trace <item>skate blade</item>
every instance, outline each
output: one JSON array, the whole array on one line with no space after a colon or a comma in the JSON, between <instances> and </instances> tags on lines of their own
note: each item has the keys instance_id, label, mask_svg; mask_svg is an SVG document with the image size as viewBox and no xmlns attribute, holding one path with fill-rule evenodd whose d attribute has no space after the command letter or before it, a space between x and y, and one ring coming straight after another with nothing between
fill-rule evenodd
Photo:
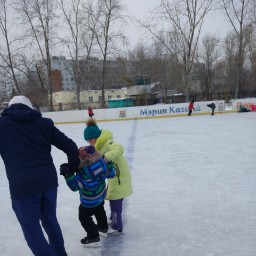
<instances>
[{"instance_id":1,"label":"skate blade","mask_svg":"<svg viewBox=\"0 0 256 256\"><path fill-rule=\"evenodd\" d=\"M100 241L98 242L86 244L81 245L85 248L96 248L101 247L101 245Z\"/></svg>"},{"instance_id":2,"label":"skate blade","mask_svg":"<svg viewBox=\"0 0 256 256\"><path fill-rule=\"evenodd\" d=\"M99 230L99 236L103 237L107 237L108 233L100 232Z\"/></svg>"}]
</instances>

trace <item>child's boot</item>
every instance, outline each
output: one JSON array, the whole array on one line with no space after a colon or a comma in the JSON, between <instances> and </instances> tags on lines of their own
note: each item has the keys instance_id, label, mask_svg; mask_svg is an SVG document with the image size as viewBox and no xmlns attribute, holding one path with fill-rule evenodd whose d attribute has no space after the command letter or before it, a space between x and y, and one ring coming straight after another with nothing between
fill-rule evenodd
<instances>
[{"instance_id":1,"label":"child's boot","mask_svg":"<svg viewBox=\"0 0 256 256\"><path fill-rule=\"evenodd\" d=\"M95 238L90 238L84 237L86 238L81 239L81 243L82 243L84 247L97 247L101 246L100 239L99 237Z\"/></svg>"}]
</instances>

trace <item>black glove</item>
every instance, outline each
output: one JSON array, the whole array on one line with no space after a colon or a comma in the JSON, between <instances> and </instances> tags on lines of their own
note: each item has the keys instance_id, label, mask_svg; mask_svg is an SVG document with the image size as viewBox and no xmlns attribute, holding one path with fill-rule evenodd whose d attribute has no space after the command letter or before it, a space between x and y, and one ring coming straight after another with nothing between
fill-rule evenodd
<instances>
[{"instance_id":1,"label":"black glove","mask_svg":"<svg viewBox=\"0 0 256 256\"><path fill-rule=\"evenodd\" d=\"M66 178L68 178L74 175L74 173L70 168L68 163L64 163L60 165L60 175L62 175Z\"/></svg>"}]
</instances>

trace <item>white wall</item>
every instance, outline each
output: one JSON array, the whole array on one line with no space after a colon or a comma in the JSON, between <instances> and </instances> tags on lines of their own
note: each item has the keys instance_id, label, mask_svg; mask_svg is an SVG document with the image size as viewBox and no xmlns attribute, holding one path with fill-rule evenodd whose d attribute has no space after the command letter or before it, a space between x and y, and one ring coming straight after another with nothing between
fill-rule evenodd
<instances>
[{"instance_id":1,"label":"white wall","mask_svg":"<svg viewBox=\"0 0 256 256\"><path fill-rule=\"evenodd\" d=\"M152 118L165 117L187 115L188 113L188 103L180 103L178 104L159 104L147 106L137 107L112 108L104 109L94 109L95 118L99 121L119 120L128 119L135 119ZM71 111L49 112L43 113L43 116L50 118L56 123L64 123L85 122L88 118L88 114L87 110L73 110ZM225 112L225 104L223 100L221 101L194 102L195 111L191 115L204 114L211 114L211 109L206 105L214 102L216 106L215 113L221 113Z\"/></svg>"},{"instance_id":2,"label":"white wall","mask_svg":"<svg viewBox=\"0 0 256 256\"><path fill-rule=\"evenodd\" d=\"M256 98L250 98L246 99L242 99L232 100L232 109L235 110L239 110L239 106L241 105L245 107L250 110L251 110L251 105L253 105L251 104L256 105Z\"/></svg>"}]
</instances>

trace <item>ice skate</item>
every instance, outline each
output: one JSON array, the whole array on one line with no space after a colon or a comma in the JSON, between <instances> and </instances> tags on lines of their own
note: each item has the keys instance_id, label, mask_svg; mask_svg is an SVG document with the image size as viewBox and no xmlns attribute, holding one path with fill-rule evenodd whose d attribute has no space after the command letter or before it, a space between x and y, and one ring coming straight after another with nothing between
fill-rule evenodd
<instances>
[{"instance_id":1,"label":"ice skate","mask_svg":"<svg viewBox=\"0 0 256 256\"><path fill-rule=\"evenodd\" d=\"M82 239L80 240L82 241L80 241L83 246L86 247L99 247L101 246L100 239L101 238L97 238L89 239L86 237Z\"/></svg>"},{"instance_id":2,"label":"ice skate","mask_svg":"<svg viewBox=\"0 0 256 256\"><path fill-rule=\"evenodd\" d=\"M102 237L107 237L108 231L108 229L104 229L98 228L99 235Z\"/></svg>"},{"instance_id":3,"label":"ice skate","mask_svg":"<svg viewBox=\"0 0 256 256\"><path fill-rule=\"evenodd\" d=\"M122 229L118 230L117 230L110 228L109 228L107 233L110 234L117 234L122 233Z\"/></svg>"}]
</instances>

